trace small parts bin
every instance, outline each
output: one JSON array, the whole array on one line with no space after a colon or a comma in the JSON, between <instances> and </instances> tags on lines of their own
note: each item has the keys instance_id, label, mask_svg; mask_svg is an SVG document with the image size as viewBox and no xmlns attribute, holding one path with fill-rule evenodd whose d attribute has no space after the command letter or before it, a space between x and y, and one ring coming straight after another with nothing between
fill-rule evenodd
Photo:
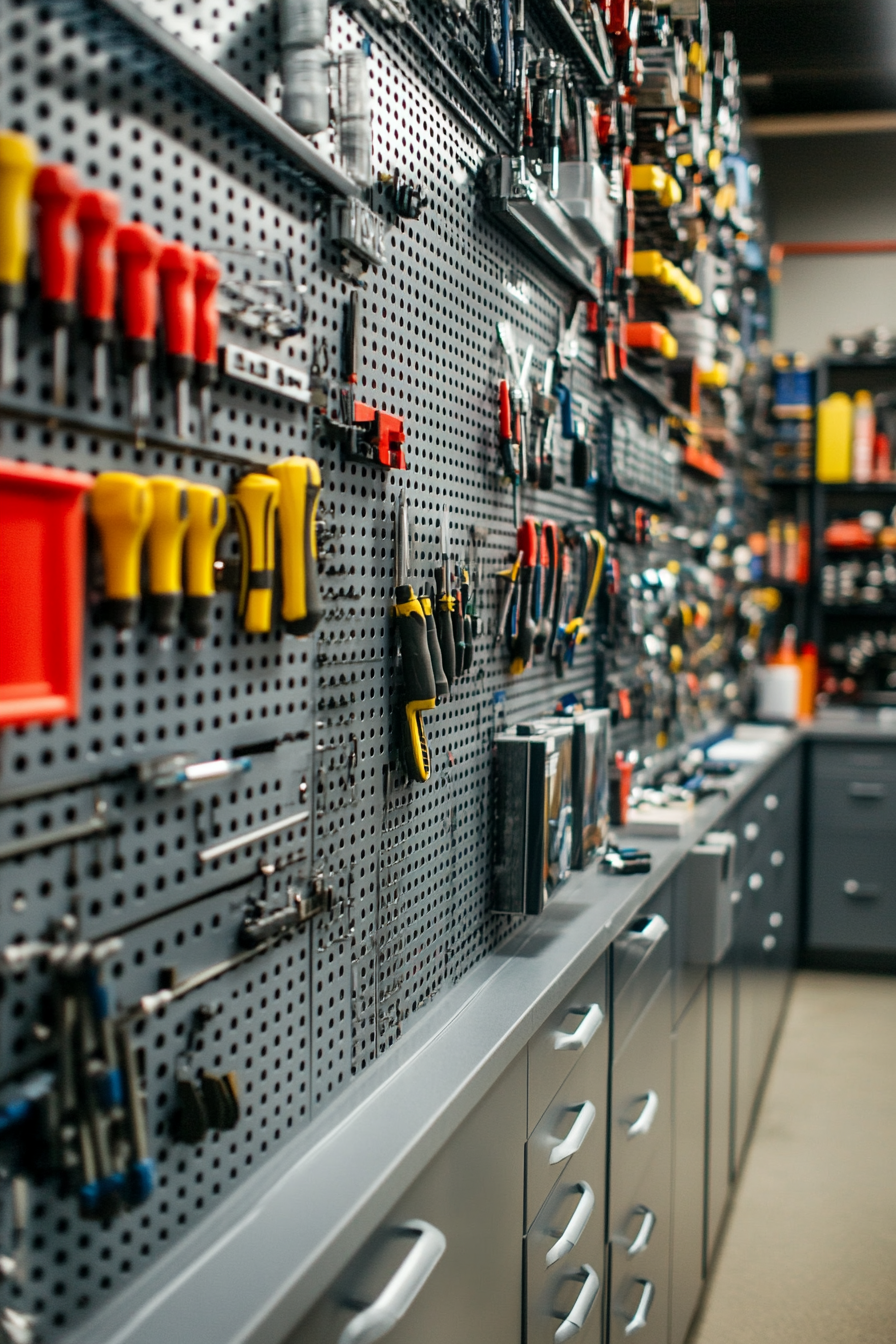
<instances>
[{"instance_id":1,"label":"small parts bin","mask_svg":"<svg viewBox=\"0 0 896 1344\"><path fill-rule=\"evenodd\" d=\"M78 717L80 702L85 580L85 525L84 494L93 487L92 475L0 459L0 728L53 719Z\"/></svg>"}]
</instances>

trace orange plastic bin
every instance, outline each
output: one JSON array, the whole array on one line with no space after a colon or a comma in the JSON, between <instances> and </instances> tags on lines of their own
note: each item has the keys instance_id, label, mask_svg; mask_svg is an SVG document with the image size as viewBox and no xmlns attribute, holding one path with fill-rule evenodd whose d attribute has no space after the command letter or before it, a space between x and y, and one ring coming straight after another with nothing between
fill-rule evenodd
<instances>
[{"instance_id":1,"label":"orange plastic bin","mask_svg":"<svg viewBox=\"0 0 896 1344\"><path fill-rule=\"evenodd\" d=\"M53 719L77 717L80 707L85 578L85 521L84 494L93 487L93 477L83 473L0 459L0 728Z\"/></svg>"}]
</instances>

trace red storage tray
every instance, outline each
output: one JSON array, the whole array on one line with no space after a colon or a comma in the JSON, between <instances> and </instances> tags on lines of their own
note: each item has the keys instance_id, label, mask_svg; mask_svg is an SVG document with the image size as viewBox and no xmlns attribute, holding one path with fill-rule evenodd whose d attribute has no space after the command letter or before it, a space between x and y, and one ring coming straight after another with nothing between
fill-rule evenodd
<instances>
[{"instance_id":1,"label":"red storage tray","mask_svg":"<svg viewBox=\"0 0 896 1344\"><path fill-rule=\"evenodd\" d=\"M0 459L0 728L53 719L78 717L80 707L83 623L85 599L85 524L84 493L93 487L92 475Z\"/></svg>"}]
</instances>

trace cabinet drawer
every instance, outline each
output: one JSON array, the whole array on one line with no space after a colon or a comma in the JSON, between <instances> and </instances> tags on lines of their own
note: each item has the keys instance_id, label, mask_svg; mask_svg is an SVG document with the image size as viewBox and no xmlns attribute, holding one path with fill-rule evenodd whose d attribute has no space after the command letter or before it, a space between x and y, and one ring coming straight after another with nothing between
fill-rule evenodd
<instances>
[{"instance_id":1,"label":"cabinet drawer","mask_svg":"<svg viewBox=\"0 0 896 1344\"><path fill-rule=\"evenodd\" d=\"M860 833L888 831L896 824L896 774L891 779L874 772L854 770L840 778L818 778L814 781L812 804L813 831L823 833L830 829Z\"/></svg>"},{"instance_id":2,"label":"cabinet drawer","mask_svg":"<svg viewBox=\"0 0 896 1344\"><path fill-rule=\"evenodd\" d=\"M671 975L667 975L647 1009L639 1020L623 1051L614 1062L612 1072L612 1103L610 1129L610 1190L611 1224L616 1227L624 1210L640 1201L640 1179L658 1150L665 1152L668 1169L671 1135Z\"/></svg>"},{"instance_id":3,"label":"cabinet drawer","mask_svg":"<svg viewBox=\"0 0 896 1344\"><path fill-rule=\"evenodd\" d=\"M867 772L880 777L887 776L896 781L896 746L870 743L866 744L815 744L812 749L812 770L814 779L848 779L857 773L861 774Z\"/></svg>"},{"instance_id":4,"label":"cabinet drawer","mask_svg":"<svg viewBox=\"0 0 896 1344\"><path fill-rule=\"evenodd\" d=\"M594 1038L598 1032L606 1039L609 1034L607 995L607 957L605 953L595 964L531 1040L529 1047L528 1130L532 1131L561 1085L587 1048L601 1048Z\"/></svg>"},{"instance_id":5,"label":"cabinet drawer","mask_svg":"<svg viewBox=\"0 0 896 1344\"><path fill-rule=\"evenodd\" d=\"M548 1106L529 1138L526 1147L526 1202L525 1227L529 1225L559 1177L563 1175L571 1159L576 1158L575 1170L584 1174L594 1188L596 1182L603 1185L606 1156L606 1126L608 1071L608 1035L605 1031L600 1040L596 1039L575 1066Z\"/></svg>"},{"instance_id":6,"label":"cabinet drawer","mask_svg":"<svg viewBox=\"0 0 896 1344\"><path fill-rule=\"evenodd\" d=\"M578 1155L572 1159L535 1218L524 1243L527 1344L552 1344L558 1327L572 1315L579 1323L576 1341L600 1344L604 1294L605 1198L603 1150L599 1162Z\"/></svg>"},{"instance_id":7,"label":"cabinet drawer","mask_svg":"<svg viewBox=\"0 0 896 1344\"><path fill-rule=\"evenodd\" d=\"M616 941L613 948L614 997L613 1002L613 1042L614 1056L623 1049L630 1033L671 967L671 942L669 922L666 916L657 911L640 915ZM671 918L671 891L669 897L669 914Z\"/></svg>"},{"instance_id":8,"label":"cabinet drawer","mask_svg":"<svg viewBox=\"0 0 896 1344\"><path fill-rule=\"evenodd\" d=\"M642 1175L636 1195L626 1203L617 1206L610 1233L609 1344L621 1344L634 1333L645 1344L664 1344L668 1337L671 1183L671 1145L667 1142L656 1148L648 1167ZM643 1326L632 1328L636 1318L645 1320Z\"/></svg>"},{"instance_id":9,"label":"cabinet drawer","mask_svg":"<svg viewBox=\"0 0 896 1344\"><path fill-rule=\"evenodd\" d=\"M896 950L896 873L891 836L882 834L872 837L829 833L816 835L813 843L810 882L809 941L812 946L857 950Z\"/></svg>"}]
</instances>

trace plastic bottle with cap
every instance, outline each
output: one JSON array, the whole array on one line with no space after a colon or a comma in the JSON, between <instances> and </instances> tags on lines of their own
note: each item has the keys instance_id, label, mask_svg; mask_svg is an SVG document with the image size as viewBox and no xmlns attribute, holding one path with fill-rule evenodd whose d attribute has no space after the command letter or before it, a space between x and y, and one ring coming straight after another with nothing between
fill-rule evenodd
<instances>
[{"instance_id":1,"label":"plastic bottle with cap","mask_svg":"<svg viewBox=\"0 0 896 1344\"><path fill-rule=\"evenodd\" d=\"M866 390L860 390L855 393L853 416L852 443L852 479L858 483L869 483L873 478L875 422L872 394Z\"/></svg>"},{"instance_id":2,"label":"plastic bottle with cap","mask_svg":"<svg viewBox=\"0 0 896 1344\"><path fill-rule=\"evenodd\" d=\"M835 392L818 404L817 421L816 476L820 482L830 483L845 482L850 479L852 438L853 404L849 396L841 392Z\"/></svg>"}]
</instances>

